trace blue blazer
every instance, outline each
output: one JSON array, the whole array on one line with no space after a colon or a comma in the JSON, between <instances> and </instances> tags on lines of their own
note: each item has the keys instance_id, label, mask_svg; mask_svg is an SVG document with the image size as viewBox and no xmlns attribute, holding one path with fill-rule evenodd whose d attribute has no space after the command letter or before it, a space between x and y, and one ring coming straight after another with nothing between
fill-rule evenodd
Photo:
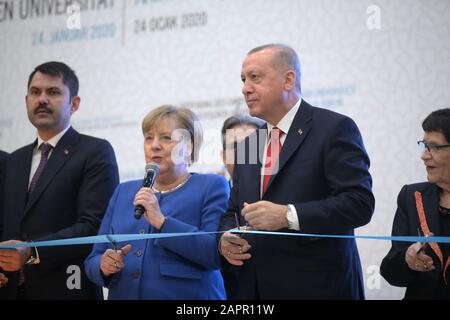
<instances>
[{"instance_id":1,"label":"blue blazer","mask_svg":"<svg viewBox=\"0 0 450 320\"><path fill-rule=\"evenodd\" d=\"M371 189L372 181L369 172L369 159L364 147L360 133L356 125L350 118L325 109L313 107L303 100L294 119L280 153L278 174L272 176L265 194L260 198L261 165L262 153L256 158L254 149L248 150L245 164L236 164L228 212L221 221L220 230L227 230L235 227L234 212L241 212L244 202L250 203L265 200L284 205L293 204L297 211L301 233L353 235L353 229L366 224L370 221L374 208L374 199ZM252 246L251 250L252 258L244 262L243 267L233 267L238 272L237 299L364 299L362 272L356 244L353 239L336 239L250 235L244 236ZM248 137L243 143L248 144L249 140L256 139L259 145L264 146L266 135ZM284 229L279 231L296 233L292 230ZM261 153L264 147L259 147ZM223 259L223 264L229 264Z\"/></svg>"},{"instance_id":2,"label":"blue blazer","mask_svg":"<svg viewBox=\"0 0 450 320\"><path fill-rule=\"evenodd\" d=\"M101 255L111 246L107 244L96 244L85 262L87 275L96 284L108 287L110 299L225 299L223 282L219 269L220 263L214 234L204 235L131 241L132 249L125 257L125 268L107 279L101 275L100 266ZM161 233L171 233L211 231L217 231L220 218L226 209L229 193L229 189L226 179L220 176L211 174L193 174L186 184L172 192L157 195L162 213L167 217ZM133 200L135 195L142 186L142 180L120 183L112 197L98 234L133 234L158 232L143 218L135 220ZM117 243L122 247L128 243Z\"/></svg>"},{"instance_id":3,"label":"blue blazer","mask_svg":"<svg viewBox=\"0 0 450 320\"><path fill-rule=\"evenodd\" d=\"M12 153L7 158L4 180L4 190L2 194L3 205L0 211L3 221L3 231L1 237L4 240L42 241L96 235L110 197L119 181L118 170L113 149L107 141L80 134L71 127L63 136L53 151L33 193L28 194L29 178L33 153L37 141ZM91 250L91 245L78 245L80 246L42 247L38 249L41 261L39 265L28 265L24 267L26 294L26 299L101 299L101 288L93 285L84 274L84 260ZM8 285L0 290L0 296L15 299L18 281L18 272L7 274L9 280ZM76 278L79 278L79 286L72 288L67 285L68 281L76 284ZM73 282L68 278L74 274Z\"/></svg>"}]
</instances>

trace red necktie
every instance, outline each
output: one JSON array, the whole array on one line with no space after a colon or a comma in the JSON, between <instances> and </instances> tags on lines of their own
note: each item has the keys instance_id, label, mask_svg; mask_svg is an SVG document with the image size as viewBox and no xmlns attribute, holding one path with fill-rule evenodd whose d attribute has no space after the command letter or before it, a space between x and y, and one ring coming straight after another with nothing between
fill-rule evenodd
<instances>
[{"instance_id":1,"label":"red necktie","mask_svg":"<svg viewBox=\"0 0 450 320\"><path fill-rule=\"evenodd\" d=\"M270 178L272 174L276 174L278 170L278 160L279 156L282 146L281 141L281 137L283 133L279 128L273 127L270 133L270 139L269 143L267 147L265 165L264 170L263 191L262 193L264 194L267 188Z\"/></svg>"}]
</instances>

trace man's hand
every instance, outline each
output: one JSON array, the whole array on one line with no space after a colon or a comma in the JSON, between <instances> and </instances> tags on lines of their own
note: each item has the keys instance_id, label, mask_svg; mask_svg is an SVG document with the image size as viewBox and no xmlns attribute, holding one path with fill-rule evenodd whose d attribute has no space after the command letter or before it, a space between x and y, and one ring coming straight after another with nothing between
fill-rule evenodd
<instances>
[{"instance_id":1,"label":"man's hand","mask_svg":"<svg viewBox=\"0 0 450 320\"><path fill-rule=\"evenodd\" d=\"M20 247L22 248L10 249L0 249L0 268L6 271L12 272L13 271L17 271L23 268L24 265L31 255L31 248ZM13 240L8 240L10 241L1 242L0 245L14 245L19 243L23 243L23 241Z\"/></svg>"},{"instance_id":2,"label":"man's hand","mask_svg":"<svg viewBox=\"0 0 450 320\"><path fill-rule=\"evenodd\" d=\"M244 207L241 213L244 218L248 223L254 230L267 230L272 231L290 227L286 218L288 207L287 205L279 205L271 202L265 201L258 201L258 202L251 204L244 203Z\"/></svg>"},{"instance_id":3,"label":"man's hand","mask_svg":"<svg viewBox=\"0 0 450 320\"><path fill-rule=\"evenodd\" d=\"M247 253L247 252L251 247L248 242L244 239L233 233L227 232L221 236L219 246L219 251L230 264L237 266L242 266L245 260L251 259L251 254Z\"/></svg>"},{"instance_id":4,"label":"man's hand","mask_svg":"<svg viewBox=\"0 0 450 320\"><path fill-rule=\"evenodd\" d=\"M8 278L2 273L0 273L0 288L1 288L7 284L8 282Z\"/></svg>"}]
</instances>

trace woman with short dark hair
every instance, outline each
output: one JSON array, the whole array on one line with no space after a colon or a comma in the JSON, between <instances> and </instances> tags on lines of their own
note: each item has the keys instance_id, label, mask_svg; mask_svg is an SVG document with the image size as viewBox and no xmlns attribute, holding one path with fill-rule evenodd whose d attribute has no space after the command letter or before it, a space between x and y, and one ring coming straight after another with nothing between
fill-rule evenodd
<instances>
[{"instance_id":1,"label":"woman with short dark hair","mask_svg":"<svg viewBox=\"0 0 450 320\"><path fill-rule=\"evenodd\" d=\"M402 189L398 197L398 207L394 219L392 235L397 236L449 236L450 232L450 108L433 111L423 122L424 137L418 144L422 151L422 159L426 168L428 182L406 185ZM391 250L383 260L381 267L381 275L392 285L407 288L404 299L450 299L449 273L450 257L450 248L448 243L413 243L393 241Z\"/></svg>"}]
</instances>

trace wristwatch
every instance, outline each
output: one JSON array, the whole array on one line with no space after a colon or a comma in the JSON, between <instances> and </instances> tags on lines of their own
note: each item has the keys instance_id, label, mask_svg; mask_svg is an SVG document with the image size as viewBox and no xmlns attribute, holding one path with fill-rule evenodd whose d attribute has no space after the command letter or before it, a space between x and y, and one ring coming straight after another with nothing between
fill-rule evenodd
<instances>
[{"instance_id":1,"label":"wristwatch","mask_svg":"<svg viewBox=\"0 0 450 320\"><path fill-rule=\"evenodd\" d=\"M31 249L31 255L28 259L25 264L28 265L32 265L39 264L40 262L39 254L36 248L36 247L32 248Z\"/></svg>"},{"instance_id":2,"label":"wristwatch","mask_svg":"<svg viewBox=\"0 0 450 320\"><path fill-rule=\"evenodd\" d=\"M38 263L37 260L37 258L33 256L30 256L28 260L27 260L25 264L28 265L33 265Z\"/></svg>"}]
</instances>

